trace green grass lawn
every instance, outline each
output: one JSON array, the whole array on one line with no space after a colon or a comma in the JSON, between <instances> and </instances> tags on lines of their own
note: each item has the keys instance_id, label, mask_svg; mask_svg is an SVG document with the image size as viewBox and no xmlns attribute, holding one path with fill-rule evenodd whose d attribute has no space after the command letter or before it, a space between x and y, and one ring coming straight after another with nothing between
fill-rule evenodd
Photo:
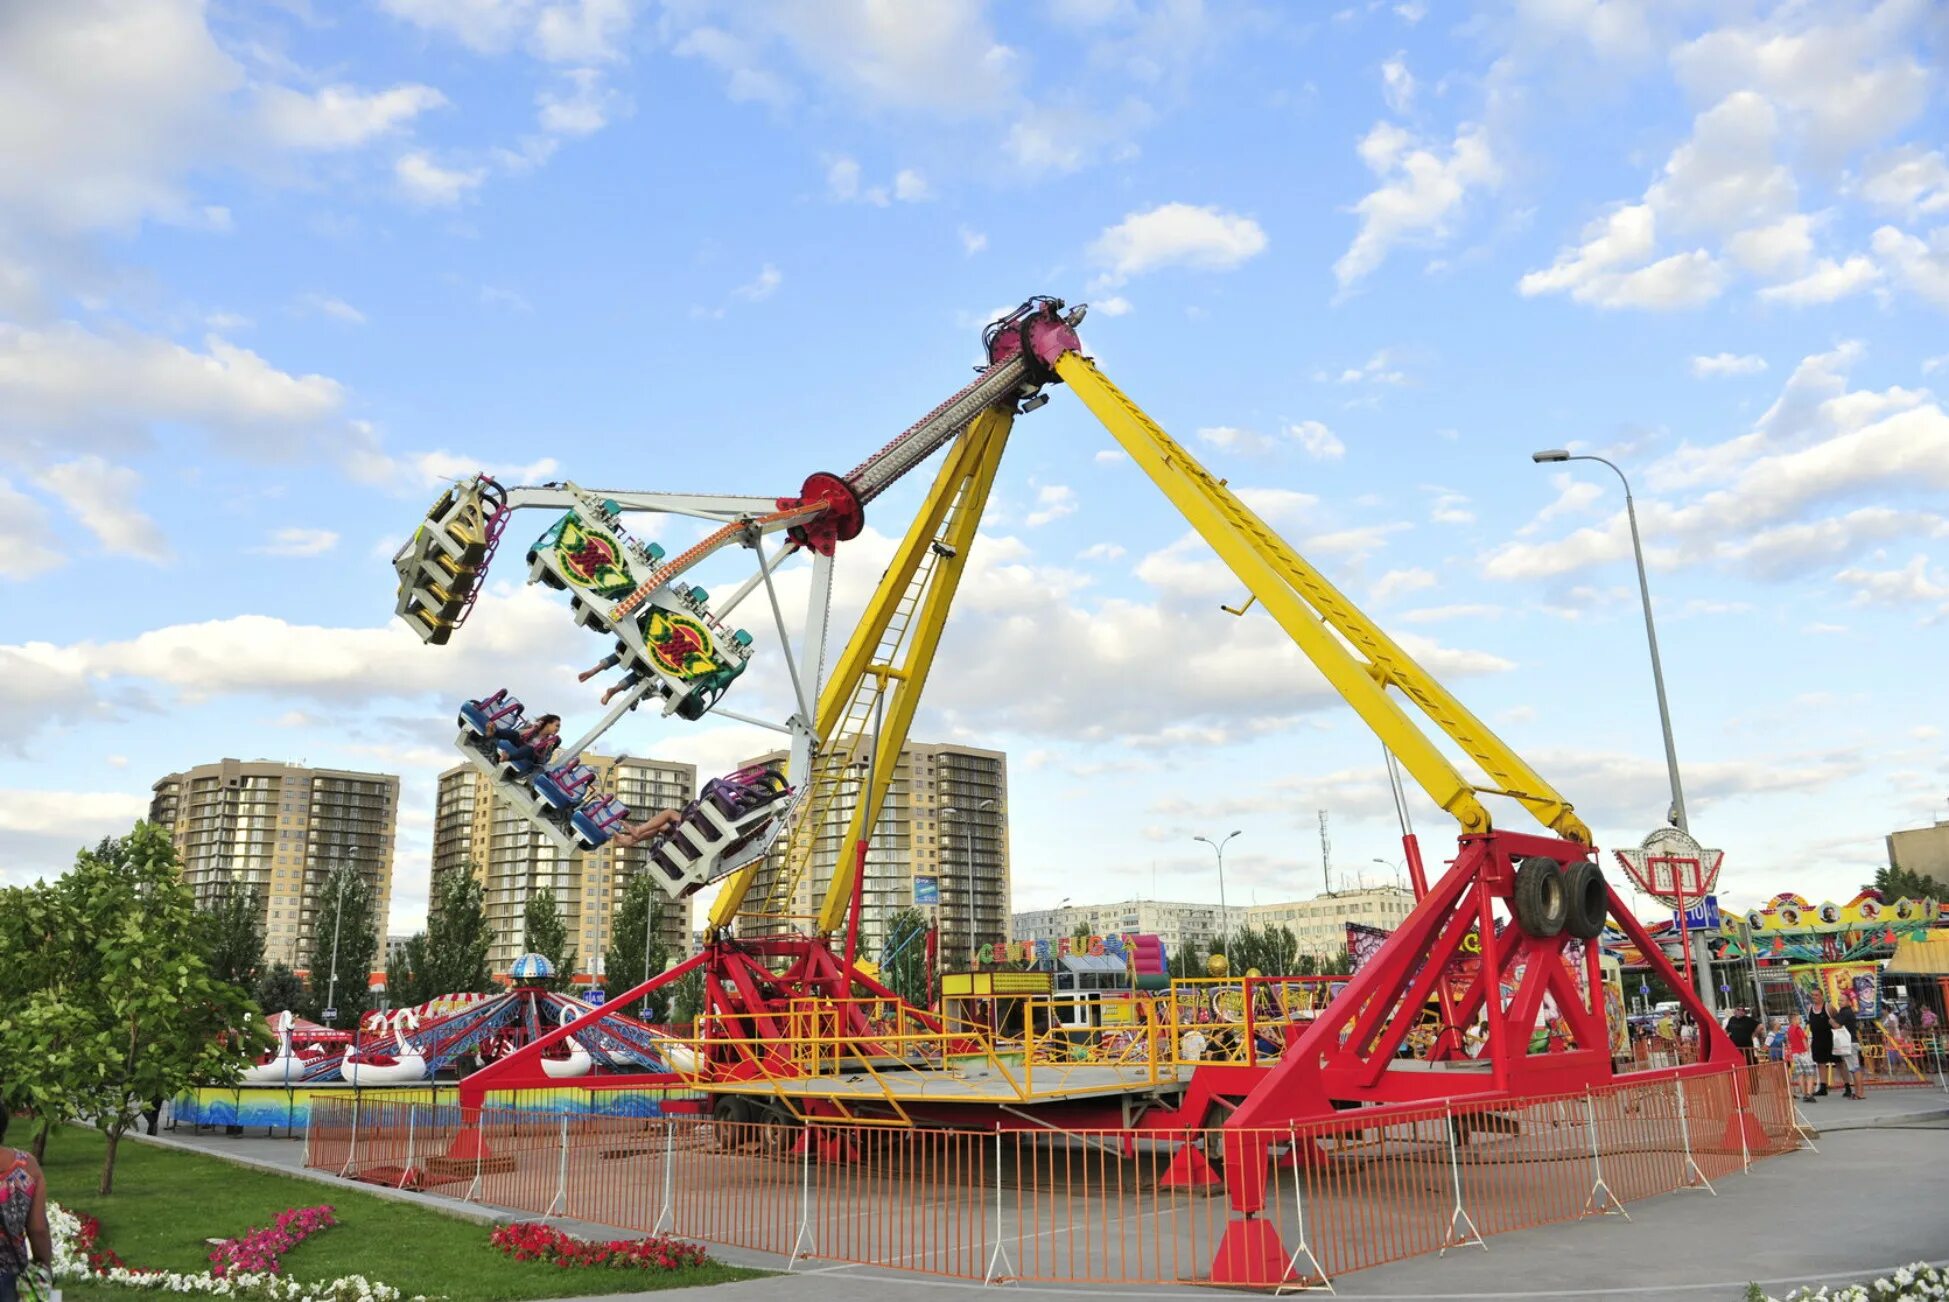
<instances>
[{"instance_id":1,"label":"green grass lawn","mask_svg":"<svg viewBox=\"0 0 1949 1302\"><path fill-rule=\"evenodd\" d=\"M102 1242L132 1266L189 1272L207 1269L210 1237L235 1237L251 1226L270 1226L277 1213L292 1207L331 1204L340 1223L305 1241L283 1259L286 1276L321 1281L355 1273L427 1297L443 1296L458 1302L546 1298L677 1288L757 1277L766 1273L718 1264L682 1272L587 1268L568 1270L538 1262L514 1262L488 1244L491 1225L340 1187L126 1140L120 1146L112 1196L96 1194L105 1141L97 1131L68 1127L51 1134L45 1164L53 1199L72 1210L93 1215L103 1224ZM138 1291L78 1282L64 1286L69 1300L126 1299Z\"/></svg>"}]
</instances>

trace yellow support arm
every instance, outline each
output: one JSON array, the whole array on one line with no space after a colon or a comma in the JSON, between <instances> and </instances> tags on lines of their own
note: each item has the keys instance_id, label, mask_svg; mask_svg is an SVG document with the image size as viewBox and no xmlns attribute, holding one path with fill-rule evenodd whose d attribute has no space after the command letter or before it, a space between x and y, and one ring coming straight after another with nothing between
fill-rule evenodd
<instances>
[{"instance_id":1,"label":"yellow support arm","mask_svg":"<svg viewBox=\"0 0 1949 1302\"><path fill-rule=\"evenodd\" d=\"M1512 796L1556 834L1588 845L1591 835L1570 804L1243 503L1082 356L1072 352L1060 356L1054 368L1345 699L1440 807L1456 818L1466 834L1490 831L1490 815L1477 796L1482 792ZM1412 721L1384 689L1394 685L1490 776L1496 786L1478 789Z\"/></svg>"}]
</instances>

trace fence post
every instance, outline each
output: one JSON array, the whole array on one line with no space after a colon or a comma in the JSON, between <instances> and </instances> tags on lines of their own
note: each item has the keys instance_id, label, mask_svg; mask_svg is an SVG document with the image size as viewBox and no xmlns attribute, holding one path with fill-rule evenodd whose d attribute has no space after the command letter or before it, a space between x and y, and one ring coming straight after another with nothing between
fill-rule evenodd
<instances>
[{"instance_id":1,"label":"fence post","mask_svg":"<svg viewBox=\"0 0 1949 1302\"><path fill-rule=\"evenodd\" d=\"M802 1167L800 1220L792 1251L788 1260L788 1271L794 1268L802 1252L809 1257L816 1251L816 1243L811 1235L810 1222L809 1178L813 1152L817 1144L813 1128L807 1125L804 1132Z\"/></svg>"},{"instance_id":2,"label":"fence post","mask_svg":"<svg viewBox=\"0 0 1949 1302\"><path fill-rule=\"evenodd\" d=\"M1458 1125L1450 1104L1444 1100L1444 1123L1447 1135L1455 1203L1443 1245L1438 1255L1444 1255L1449 1247L1476 1245L1488 1250L1488 1246L1464 1208L1460 1178L1457 1136ZM1466 1226L1467 1234L1457 1234L1460 1226Z\"/></svg>"},{"instance_id":3,"label":"fence post","mask_svg":"<svg viewBox=\"0 0 1949 1302\"><path fill-rule=\"evenodd\" d=\"M558 1185L554 1196L541 1218L544 1222L555 1213L559 1204L562 1215L567 1216L566 1193L568 1162L568 1115L565 1111L560 1114L558 1169Z\"/></svg>"},{"instance_id":4,"label":"fence post","mask_svg":"<svg viewBox=\"0 0 1949 1302\"><path fill-rule=\"evenodd\" d=\"M1674 1076L1674 1086L1686 1166L1686 1188L1697 1188L1702 1186L1716 1197L1716 1191L1695 1160L1689 1134L1689 1121L1682 1080Z\"/></svg>"},{"instance_id":5,"label":"fence post","mask_svg":"<svg viewBox=\"0 0 1949 1302\"><path fill-rule=\"evenodd\" d=\"M1750 1174L1751 1164L1750 1151L1746 1136L1746 1122L1749 1117L1757 1125L1757 1113L1753 1110L1752 1069L1748 1068L1742 1100L1738 1077L1741 1068L1736 1064L1728 1083L1734 1087L1733 1100L1740 1138L1743 1172Z\"/></svg>"},{"instance_id":6,"label":"fence post","mask_svg":"<svg viewBox=\"0 0 1949 1302\"><path fill-rule=\"evenodd\" d=\"M476 1124L480 1131L479 1142L475 1145L476 1159L476 1170L468 1189L463 1196L463 1202L471 1201L483 1192L483 1157L486 1145L487 1109L483 1107L476 1112Z\"/></svg>"},{"instance_id":7,"label":"fence post","mask_svg":"<svg viewBox=\"0 0 1949 1302\"><path fill-rule=\"evenodd\" d=\"M359 1101L355 1090L352 1131L350 1144L345 1162L338 1173L341 1178L345 1178L351 1170L355 1160L358 1139L360 1112Z\"/></svg>"},{"instance_id":8,"label":"fence post","mask_svg":"<svg viewBox=\"0 0 1949 1302\"><path fill-rule=\"evenodd\" d=\"M1584 1215L1590 1215L1594 1206L1597 1214L1604 1215L1615 1213L1623 1216L1627 1221L1631 1219L1621 1202L1609 1188L1603 1177L1593 1098L1589 1087L1585 1086L1585 1095L1587 1129L1590 1139L1594 1171L1594 1184L1584 1209Z\"/></svg>"},{"instance_id":9,"label":"fence post","mask_svg":"<svg viewBox=\"0 0 1949 1302\"><path fill-rule=\"evenodd\" d=\"M1292 1169L1294 1179L1297 1245L1289 1259L1283 1277L1273 1296L1282 1296L1290 1286L1285 1282L1298 1272L1300 1260L1304 1257L1329 1293L1338 1293L1307 1241L1303 1205L1303 1188L1307 1167L1297 1159L1298 1150L1295 1126L1289 1122L1289 1151L1294 1157ZM1300 1284L1296 1285L1297 1291L1308 1291L1312 1286L1304 1282L1307 1277L1302 1275Z\"/></svg>"},{"instance_id":10,"label":"fence post","mask_svg":"<svg viewBox=\"0 0 1949 1302\"><path fill-rule=\"evenodd\" d=\"M416 1125L417 1103L408 1103L408 1144L398 1188L405 1188L411 1176L415 1155Z\"/></svg>"},{"instance_id":11,"label":"fence post","mask_svg":"<svg viewBox=\"0 0 1949 1302\"><path fill-rule=\"evenodd\" d=\"M674 1227L673 1194L674 1122L667 1114L664 1118L664 1127L666 1135L666 1146L663 1176L663 1204L652 1230L652 1234L661 1234Z\"/></svg>"},{"instance_id":12,"label":"fence post","mask_svg":"<svg viewBox=\"0 0 1949 1302\"><path fill-rule=\"evenodd\" d=\"M1002 1171L1003 1165L1002 1132L998 1129L995 1133L995 1242L984 1277L984 1285L1008 1281L1015 1268L1006 1251L1003 1238ZM1006 1268L1006 1274L997 1275L997 1264Z\"/></svg>"}]
</instances>

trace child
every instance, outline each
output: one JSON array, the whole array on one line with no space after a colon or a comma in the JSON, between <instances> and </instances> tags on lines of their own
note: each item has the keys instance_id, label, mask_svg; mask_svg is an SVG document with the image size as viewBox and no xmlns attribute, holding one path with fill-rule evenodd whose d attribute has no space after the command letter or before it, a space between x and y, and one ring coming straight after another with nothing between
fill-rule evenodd
<instances>
[{"instance_id":1,"label":"child","mask_svg":"<svg viewBox=\"0 0 1949 1302\"><path fill-rule=\"evenodd\" d=\"M1799 1014L1793 1014L1786 1035L1786 1048L1795 1090L1802 1102L1811 1103L1817 1101L1817 1078L1807 1031Z\"/></svg>"}]
</instances>

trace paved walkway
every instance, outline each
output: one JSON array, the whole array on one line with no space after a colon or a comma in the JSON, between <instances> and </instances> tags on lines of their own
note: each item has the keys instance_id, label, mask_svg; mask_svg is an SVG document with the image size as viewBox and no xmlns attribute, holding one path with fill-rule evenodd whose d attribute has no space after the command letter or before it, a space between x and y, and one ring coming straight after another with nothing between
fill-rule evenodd
<instances>
[{"instance_id":1,"label":"paved walkway","mask_svg":"<svg viewBox=\"0 0 1949 1302\"><path fill-rule=\"evenodd\" d=\"M1488 1246L1423 1257L1343 1276L1334 1282L1340 1295L1377 1299L1590 1298L1621 1302L1735 1302L1753 1281L1780 1297L1795 1285L1867 1279L1916 1260L1949 1263L1949 1094L1935 1089L1880 1090L1861 1102L1831 1096L1806 1109L1820 1149L1771 1159L1719 1181L1716 1195L1698 1189L1630 1204L1629 1221L1613 1216L1498 1236ZM895 1302L920 1296L948 1297L982 1289L976 1283L841 1264L810 1264L776 1277L714 1287L709 1296L727 1302ZM219 1133L146 1139L335 1184L336 1178L302 1169L303 1144L291 1140L225 1136ZM1209 1288L1081 1288L1022 1285L1010 1290L1017 1295L1117 1298L1212 1297ZM513 1219L513 1214L430 1195L390 1192L360 1184L360 1189L480 1219ZM712 1247L715 1257L737 1264L780 1270L786 1263L766 1255ZM673 1295L662 1293L612 1296L612 1302L658 1302ZM558 1221L568 1231L604 1237L603 1228Z\"/></svg>"}]
</instances>

